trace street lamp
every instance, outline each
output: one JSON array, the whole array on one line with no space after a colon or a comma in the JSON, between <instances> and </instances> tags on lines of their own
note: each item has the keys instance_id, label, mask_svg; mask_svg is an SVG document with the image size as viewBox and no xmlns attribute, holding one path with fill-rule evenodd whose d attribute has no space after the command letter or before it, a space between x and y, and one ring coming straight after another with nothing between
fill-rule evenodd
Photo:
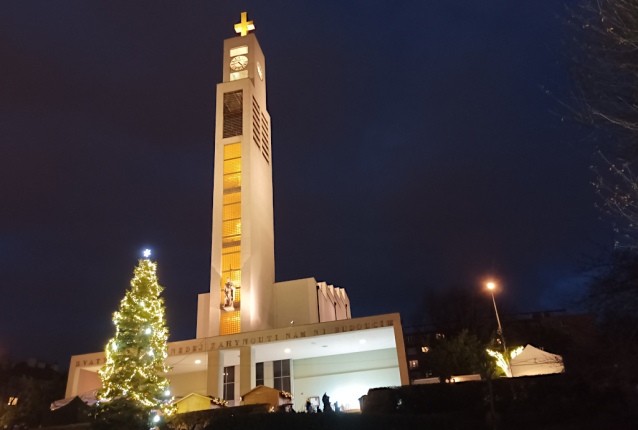
<instances>
[{"instance_id":1,"label":"street lamp","mask_svg":"<svg viewBox=\"0 0 638 430\"><path fill-rule=\"evenodd\" d=\"M496 286L494 282L488 282L486 287L490 290L493 301L495 311L498 325L498 332L500 335L503 343L504 349L504 357L508 365L509 371L509 375L511 378L511 369L506 343L497 309L493 292Z\"/></svg>"}]
</instances>

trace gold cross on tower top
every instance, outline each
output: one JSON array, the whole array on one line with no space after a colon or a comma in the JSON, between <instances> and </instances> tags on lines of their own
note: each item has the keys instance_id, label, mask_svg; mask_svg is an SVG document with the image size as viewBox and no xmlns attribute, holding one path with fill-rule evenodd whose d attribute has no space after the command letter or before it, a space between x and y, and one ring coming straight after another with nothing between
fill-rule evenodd
<instances>
[{"instance_id":1,"label":"gold cross on tower top","mask_svg":"<svg viewBox=\"0 0 638 430\"><path fill-rule=\"evenodd\" d=\"M241 36L246 36L248 33L248 31L255 30L255 25L254 27L253 21L246 21L247 19L247 12L242 12L241 15L241 23L237 24L234 26L236 33L241 33Z\"/></svg>"}]
</instances>

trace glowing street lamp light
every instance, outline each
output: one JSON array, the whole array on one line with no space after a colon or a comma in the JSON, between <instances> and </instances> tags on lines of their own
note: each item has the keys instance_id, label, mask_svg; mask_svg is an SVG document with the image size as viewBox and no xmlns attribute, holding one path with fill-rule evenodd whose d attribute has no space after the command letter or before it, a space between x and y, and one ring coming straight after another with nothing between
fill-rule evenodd
<instances>
[{"instance_id":1,"label":"glowing street lamp light","mask_svg":"<svg viewBox=\"0 0 638 430\"><path fill-rule=\"evenodd\" d=\"M504 349L504 357L506 358L509 371L509 375L511 378L511 367L509 361L508 353L505 339L500 321L496 304L493 292L496 286L494 282L488 282L487 287L490 291L493 301L496 316L498 325L498 333L501 337L503 343Z\"/></svg>"}]
</instances>

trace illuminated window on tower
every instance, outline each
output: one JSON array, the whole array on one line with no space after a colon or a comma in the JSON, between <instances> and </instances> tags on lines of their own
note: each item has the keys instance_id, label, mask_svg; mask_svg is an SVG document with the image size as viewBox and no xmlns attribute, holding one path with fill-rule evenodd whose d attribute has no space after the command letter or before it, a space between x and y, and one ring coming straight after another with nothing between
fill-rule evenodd
<instances>
[{"instance_id":1,"label":"illuminated window on tower","mask_svg":"<svg viewBox=\"0 0 638 430\"><path fill-rule=\"evenodd\" d=\"M241 299L241 143L224 145L223 178L222 240L221 312L220 335L239 333L241 329L240 309Z\"/></svg>"}]
</instances>

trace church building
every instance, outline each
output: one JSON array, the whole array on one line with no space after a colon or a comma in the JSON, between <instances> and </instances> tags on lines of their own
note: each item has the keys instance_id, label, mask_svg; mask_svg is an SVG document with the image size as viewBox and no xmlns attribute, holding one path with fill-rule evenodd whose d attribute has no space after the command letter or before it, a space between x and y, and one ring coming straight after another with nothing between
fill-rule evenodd
<instances>
[{"instance_id":1,"label":"church building","mask_svg":"<svg viewBox=\"0 0 638 430\"><path fill-rule=\"evenodd\" d=\"M297 410L302 410L308 398L317 405L324 392L348 410L359 410L358 399L371 388L409 384L399 313L357 318L352 318L350 301L344 289L310 278L275 283L272 170L274 159L271 137L271 119L267 109L267 71L265 57L254 34L254 25L243 12L241 22L234 27L239 36L224 41L223 58L223 82L217 85L210 292L198 295L196 339L168 343L167 364L174 369L165 375L170 381L172 395L179 399L191 394L224 398L232 406L240 405L242 396L260 385L291 393ZM103 352L72 356L65 398L70 398L102 387L98 371L106 361Z\"/></svg>"}]
</instances>

